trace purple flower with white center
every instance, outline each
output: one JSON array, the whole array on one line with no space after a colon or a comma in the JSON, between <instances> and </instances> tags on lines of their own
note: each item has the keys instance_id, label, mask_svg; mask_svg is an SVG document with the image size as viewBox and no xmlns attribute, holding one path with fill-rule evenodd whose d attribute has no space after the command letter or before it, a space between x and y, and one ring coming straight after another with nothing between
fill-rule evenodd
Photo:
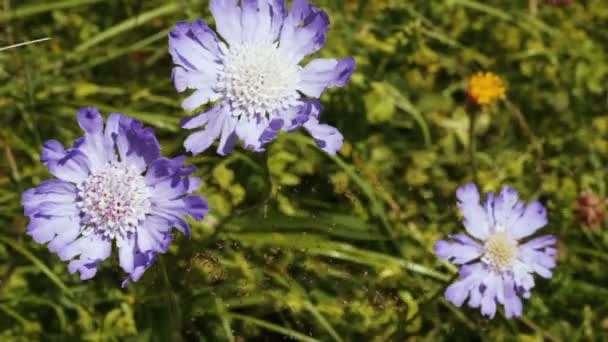
<instances>
[{"instance_id":1,"label":"purple flower with white center","mask_svg":"<svg viewBox=\"0 0 608 342\"><path fill-rule=\"evenodd\" d=\"M446 298L459 308L468 297L468 306L475 308L480 308L483 315L493 318L498 304L504 305L506 318L521 316L523 311L521 297L530 298L530 291L535 285L533 274L536 273L545 278L552 277L551 269L556 266L555 257L557 251L554 245L557 240L552 234L529 239L531 235L547 224L546 210L540 202L536 201L526 204L519 200L517 192L505 185L498 196L488 193L484 204L480 204L480 195L475 184L467 184L457 190L458 205L463 214L465 227L469 235L463 234L450 235L451 241L440 240L436 243L435 252L439 257L461 266L459 273L460 279L449 286L445 293Z\"/></svg>"},{"instance_id":2,"label":"purple flower with white center","mask_svg":"<svg viewBox=\"0 0 608 342\"><path fill-rule=\"evenodd\" d=\"M169 35L169 50L175 65L172 77L176 88L180 93L189 88L196 90L181 104L185 110L193 110L210 102L214 103L207 111L183 121L182 127L188 129L205 128L190 135L184 143L186 149L196 155L202 153L216 140L220 140L217 152L222 155L230 154L238 139L242 140L244 146L257 152L264 151L263 145L275 139L278 131L290 132L302 127L310 133L324 151L334 155L343 145L343 137L335 127L319 123L320 104L317 99L329 88L345 86L355 68L355 60L350 57L339 60L333 59L314 59L305 66L299 65L303 58L318 51L325 43L329 22L328 14L303 0L293 0L291 11L287 14L285 0L210 0L210 9L215 18L217 30L223 39L219 38L202 19L192 23L180 22Z\"/></svg>"},{"instance_id":3,"label":"purple flower with white center","mask_svg":"<svg viewBox=\"0 0 608 342\"><path fill-rule=\"evenodd\" d=\"M188 216L201 221L208 211L207 202L203 197L191 194L200 186L200 178L189 177L195 170L194 166L182 166L186 157L170 159L160 157L160 146L151 128L143 127L141 122L121 114L110 114L105 126L101 115L96 108L84 108L78 111L77 121L86 134L77 140L71 148L65 149L56 139L44 143L41 160L57 179L46 180L37 187L23 192L22 201L26 215L31 218L27 231L37 243L48 243L49 250L58 254L61 259L70 262L68 266L70 273L79 272L82 281L95 276L98 264L110 256L113 243L117 246L121 268L128 274L123 287L130 281L137 281L156 259L157 254L166 252L172 240L172 227L176 228L186 235L190 234L189 224L182 217Z\"/></svg>"}]
</instances>

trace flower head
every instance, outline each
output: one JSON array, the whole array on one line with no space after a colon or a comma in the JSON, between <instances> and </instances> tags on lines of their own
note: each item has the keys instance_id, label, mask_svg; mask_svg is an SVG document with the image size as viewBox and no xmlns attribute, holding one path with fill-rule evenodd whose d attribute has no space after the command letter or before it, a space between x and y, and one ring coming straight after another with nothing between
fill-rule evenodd
<instances>
[{"instance_id":1,"label":"flower head","mask_svg":"<svg viewBox=\"0 0 608 342\"><path fill-rule=\"evenodd\" d=\"M224 155L231 153L237 140L241 140L245 147L260 152L265 144L275 139L279 131L291 132L303 126L326 152L333 154L339 150L343 142L343 137L335 127L319 123L320 104L317 99L329 88L343 86L348 82L355 67L354 58L334 59L314 59L305 66L299 65L303 58L318 51L325 43L329 22L328 14L303 0L294 0L291 9L287 13L285 0L210 0L210 8L216 23L216 28L222 39L201 19L192 23L180 22L169 35L169 49L174 61L173 80L178 93L190 89L196 90L181 104L185 110L193 110L207 103L214 103L209 109L182 122L182 127L188 129L204 128L190 135L184 143L186 149L195 154L202 153L219 137L218 153Z\"/></svg>"},{"instance_id":2,"label":"flower head","mask_svg":"<svg viewBox=\"0 0 608 342\"><path fill-rule=\"evenodd\" d=\"M604 221L607 215L605 207L608 202L608 199L603 199L598 195L591 193L582 193L578 199L575 213L576 211L577 218L580 223L591 228L598 228Z\"/></svg>"},{"instance_id":3,"label":"flower head","mask_svg":"<svg viewBox=\"0 0 608 342\"><path fill-rule=\"evenodd\" d=\"M201 221L208 210L206 201L203 197L190 194L199 187L200 179L189 176L195 171L193 166L183 167L184 157L169 159L160 157L160 147L152 129L144 127L140 121L120 114L110 114L105 126L100 112L94 108L82 108L77 115L78 123L85 133L72 147L65 149L59 141L51 140L44 144L41 160L57 179L46 180L37 187L23 192L22 201L26 215L31 218L27 230L37 243L47 243L50 251L57 253L62 260L70 262L68 266L70 273L79 272L82 280L89 279L95 276L98 264L109 257L114 243L117 247L121 267L128 275L123 287L130 281L137 281L155 260L157 254L166 252L172 239L172 227L189 236L189 225L182 217L188 216Z\"/></svg>"},{"instance_id":4,"label":"flower head","mask_svg":"<svg viewBox=\"0 0 608 342\"><path fill-rule=\"evenodd\" d=\"M468 83L468 90L467 90L469 98L477 105L488 105L505 96L506 90L503 80L495 74L490 72L479 72L471 77Z\"/></svg>"},{"instance_id":5,"label":"flower head","mask_svg":"<svg viewBox=\"0 0 608 342\"><path fill-rule=\"evenodd\" d=\"M484 203L480 205L480 195L475 184L469 184L457 189L458 205L464 215L464 224L468 234L458 234L450 235L451 241L440 240L436 243L435 252L439 257L461 266L459 273L460 279L449 286L445 293L446 298L457 306L461 306L467 298L469 307L480 308L483 315L494 317L498 305L503 305L507 318L521 316L523 310L520 295L528 299L535 284L533 274L536 273L545 278L550 278L552 274L551 270L556 264L554 258L557 251L553 246L556 242L556 237L548 235L530 239L528 238L547 223L546 210L540 202L535 201L526 205L519 199L516 191L505 186L497 196L489 192Z\"/></svg>"}]
</instances>

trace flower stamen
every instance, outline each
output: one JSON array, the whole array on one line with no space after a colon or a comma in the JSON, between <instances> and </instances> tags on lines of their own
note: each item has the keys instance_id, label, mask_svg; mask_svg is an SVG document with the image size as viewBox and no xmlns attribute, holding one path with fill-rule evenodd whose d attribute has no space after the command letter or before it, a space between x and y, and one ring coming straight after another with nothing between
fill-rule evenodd
<instances>
[{"instance_id":1,"label":"flower stamen","mask_svg":"<svg viewBox=\"0 0 608 342\"><path fill-rule=\"evenodd\" d=\"M267 115L278 109L284 109L294 105L300 96L296 90L300 78L298 65L291 62L281 54L276 43L249 43L230 47L224 59L224 65L219 77L218 91L224 94L231 106L233 116L239 117L243 115L250 116L256 114Z\"/></svg>"},{"instance_id":2,"label":"flower stamen","mask_svg":"<svg viewBox=\"0 0 608 342\"><path fill-rule=\"evenodd\" d=\"M87 180L78 186L79 201L76 203L81 210L83 223L88 226L82 234L90 234L94 231L112 239L118 236L125 237L129 234L134 232L150 211L149 190L145 183L144 177L134 169L123 163L117 162L110 162L105 168L98 172L89 176Z\"/></svg>"},{"instance_id":3,"label":"flower stamen","mask_svg":"<svg viewBox=\"0 0 608 342\"><path fill-rule=\"evenodd\" d=\"M499 271L506 270L512 266L518 255L518 245L516 240L511 237L507 232L498 232L488 238L485 244L485 253L482 260L492 268Z\"/></svg>"}]
</instances>

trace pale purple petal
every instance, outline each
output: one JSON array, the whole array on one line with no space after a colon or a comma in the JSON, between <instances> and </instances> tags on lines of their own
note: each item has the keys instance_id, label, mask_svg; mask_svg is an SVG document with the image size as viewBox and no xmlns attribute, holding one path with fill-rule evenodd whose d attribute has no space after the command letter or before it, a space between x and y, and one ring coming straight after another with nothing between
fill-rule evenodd
<instances>
[{"instance_id":1,"label":"pale purple petal","mask_svg":"<svg viewBox=\"0 0 608 342\"><path fill-rule=\"evenodd\" d=\"M198 89L182 102L182 106L185 110L190 111L194 110L207 103L212 102L221 98L223 96L219 93L215 92L209 84L202 84Z\"/></svg>"},{"instance_id":2,"label":"pale purple petal","mask_svg":"<svg viewBox=\"0 0 608 342\"><path fill-rule=\"evenodd\" d=\"M117 243L119 254L119 262L122 269L127 273L132 273L134 265L135 243L135 238L132 236L127 238L118 238Z\"/></svg>"},{"instance_id":3,"label":"pale purple petal","mask_svg":"<svg viewBox=\"0 0 608 342\"><path fill-rule=\"evenodd\" d=\"M161 253L166 252L171 241L171 236L170 232L173 227L172 223L161 217L152 215L146 218L146 220L142 226L145 228L140 230L137 235L137 242L139 250L144 252L151 251Z\"/></svg>"},{"instance_id":4,"label":"pale purple petal","mask_svg":"<svg viewBox=\"0 0 608 342\"><path fill-rule=\"evenodd\" d=\"M89 107L85 108L81 108L77 113L77 117L80 127L86 132L81 143L78 147L87 156L90 163L90 167L92 172L99 170L105 166L110 161L114 159L113 140L105 136L104 135L104 125L102 116L98 109Z\"/></svg>"},{"instance_id":5,"label":"pale purple petal","mask_svg":"<svg viewBox=\"0 0 608 342\"><path fill-rule=\"evenodd\" d=\"M332 59L316 59L312 61L302 69L300 73L301 79L297 89L309 97L320 97L328 88L335 87L343 87L350 79L350 77L355 69L355 60L351 56L340 60Z\"/></svg>"},{"instance_id":6,"label":"pale purple petal","mask_svg":"<svg viewBox=\"0 0 608 342\"><path fill-rule=\"evenodd\" d=\"M199 19L192 24L185 22L177 23L175 29L169 33L169 51L173 59L174 64L181 66L186 72L197 71L203 74L209 79L215 79L220 65L218 62L221 57L221 50L219 45L219 41L212 30L207 26L205 22Z\"/></svg>"},{"instance_id":7,"label":"pale purple petal","mask_svg":"<svg viewBox=\"0 0 608 342\"><path fill-rule=\"evenodd\" d=\"M47 165L51 162L55 162L65 157L65 150L62 144L55 140L49 140L43 144L43 150L41 156L41 162Z\"/></svg>"},{"instance_id":8,"label":"pale purple petal","mask_svg":"<svg viewBox=\"0 0 608 342\"><path fill-rule=\"evenodd\" d=\"M485 275L485 272L480 272L480 264L474 264L460 271L461 279L453 283L446 289L445 294L446 299L458 307L462 306L469 295L469 291L478 288Z\"/></svg>"},{"instance_id":9,"label":"pale purple petal","mask_svg":"<svg viewBox=\"0 0 608 342\"><path fill-rule=\"evenodd\" d=\"M202 92L198 95L198 99L191 99L186 102L182 103L183 109L192 110L190 108L194 109L201 105L218 98L220 95L213 90L213 86L217 81L217 75L211 73L194 70L189 71L180 66L176 66L172 72L172 78L175 87L178 92L183 92L187 89L198 89ZM208 100L207 101L201 100L205 95Z\"/></svg>"},{"instance_id":10,"label":"pale purple petal","mask_svg":"<svg viewBox=\"0 0 608 342\"><path fill-rule=\"evenodd\" d=\"M79 232L79 219L76 217L60 217L56 216L54 217L33 217L27 227L27 232L37 243L45 243L50 242L60 236L62 240L68 237L63 237L64 234L72 235L74 228ZM60 244L60 240L54 244L56 244Z\"/></svg>"},{"instance_id":11,"label":"pale purple petal","mask_svg":"<svg viewBox=\"0 0 608 342\"><path fill-rule=\"evenodd\" d=\"M188 176L194 171L192 167L182 167L186 159L185 156L179 156L172 159L164 158L160 158L151 164L145 177L146 184L152 187L161 182L172 179L176 176Z\"/></svg>"},{"instance_id":12,"label":"pale purple petal","mask_svg":"<svg viewBox=\"0 0 608 342\"><path fill-rule=\"evenodd\" d=\"M280 37L281 43L279 49L295 63L299 62L302 58L318 51L321 47L325 45L327 31L329 30L329 18L325 12L309 4L307 0L294 0L290 11L285 20L282 32Z\"/></svg>"},{"instance_id":13,"label":"pale purple petal","mask_svg":"<svg viewBox=\"0 0 608 342\"><path fill-rule=\"evenodd\" d=\"M225 40L229 44L239 44L242 40L241 13L241 9L238 5L238 0L210 0L210 10L216 21L216 28L219 33Z\"/></svg>"},{"instance_id":14,"label":"pale purple petal","mask_svg":"<svg viewBox=\"0 0 608 342\"><path fill-rule=\"evenodd\" d=\"M121 161L125 162L141 172L143 172L149 164L159 158L160 154L160 146L152 128L144 127L140 121L124 115L115 113L109 116L105 132L106 137L111 137L117 148Z\"/></svg>"},{"instance_id":15,"label":"pale purple petal","mask_svg":"<svg viewBox=\"0 0 608 342\"><path fill-rule=\"evenodd\" d=\"M525 208L522 215L515 220L512 225L510 231L511 235L516 239L521 239L529 236L535 233L539 229L543 227L547 224L547 213L545 208L539 201L535 201L528 204Z\"/></svg>"},{"instance_id":16,"label":"pale purple petal","mask_svg":"<svg viewBox=\"0 0 608 342\"><path fill-rule=\"evenodd\" d=\"M244 147L248 148L256 152L262 151L264 143L261 138L263 134L269 126L268 120L265 117L257 116L253 118L242 117L236 127L236 133L238 137L242 140ZM271 140L274 140L276 133Z\"/></svg>"},{"instance_id":17,"label":"pale purple petal","mask_svg":"<svg viewBox=\"0 0 608 342\"><path fill-rule=\"evenodd\" d=\"M22 196L22 204L24 207L24 212L26 216L31 216L37 213L41 204L47 202L54 202L64 204L74 203L77 195L77 191L75 186L67 182L53 179L55 180L47 180L41 183L38 187L25 191Z\"/></svg>"},{"instance_id":18,"label":"pale purple petal","mask_svg":"<svg viewBox=\"0 0 608 342\"><path fill-rule=\"evenodd\" d=\"M483 251L482 247L470 238L466 243L460 242L464 240L454 242L450 242L442 240L437 241L435 247L435 254L441 258L449 261L455 264L464 264L472 261L478 258L482 255Z\"/></svg>"},{"instance_id":19,"label":"pale purple petal","mask_svg":"<svg viewBox=\"0 0 608 342\"><path fill-rule=\"evenodd\" d=\"M151 252L143 253L136 252L134 255L133 264L133 269L127 278L123 281L121 286L124 288L132 281L137 282L149 267L155 263L156 259L156 253Z\"/></svg>"},{"instance_id":20,"label":"pale purple petal","mask_svg":"<svg viewBox=\"0 0 608 342\"><path fill-rule=\"evenodd\" d=\"M504 301L505 314L506 318L520 317L523 313L523 305L521 300L517 294L515 288L515 283L513 278L509 275L503 275L504 295Z\"/></svg>"},{"instance_id":21,"label":"pale purple petal","mask_svg":"<svg viewBox=\"0 0 608 342\"><path fill-rule=\"evenodd\" d=\"M503 292L503 284L502 280L500 276L494 273L490 272L484 278L483 283L485 290L483 293L481 303L481 311L482 315L492 318L494 317L496 312L497 306L497 301L498 291Z\"/></svg>"},{"instance_id":22,"label":"pale purple petal","mask_svg":"<svg viewBox=\"0 0 608 342\"><path fill-rule=\"evenodd\" d=\"M523 202L519 201L518 195L517 191L505 185L494 201L494 208L493 213L496 224L501 226L504 228L509 229L513 223L523 212Z\"/></svg>"},{"instance_id":23,"label":"pale purple petal","mask_svg":"<svg viewBox=\"0 0 608 342\"><path fill-rule=\"evenodd\" d=\"M343 136L338 129L332 126L325 124L320 124L317 118L310 118L304 125L304 127L308 132L315 140L321 149L325 151L331 155L335 155L341 148L343 144L344 140Z\"/></svg>"},{"instance_id":24,"label":"pale purple petal","mask_svg":"<svg viewBox=\"0 0 608 342\"><path fill-rule=\"evenodd\" d=\"M458 205L464 217L464 224L468 233L472 236L481 240L485 240L487 237L490 229L486 212L479 202L480 201L480 197L476 184L470 183L457 190Z\"/></svg>"},{"instance_id":25,"label":"pale purple petal","mask_svg":"<svg viewBox=\"0 0 608 342\"><path fill-rule=\"evenodd\" d=\"M534 239L526 243L522 244L519 248L521 260L536 273L545 278L552 278L551 268L552 270L556 265L555 257L556 249L552 247L558 239L551 235L546 235Z\"/></svg>"},{"instance_id":26,"label":"pale purple petal","mask_svg":"<svg viewBox=\"0 0 608 342\"><path fill-rule=\"evenodd\" d=\"M81 237L58 251L58 255L63 261L72 260L68 266L70 273L79 272L81 280L91 279L96 273L98 264L108 258L111 253L111 241L96 234L89 234L91 235ZM78 259L73 259L78 256Z\"/></svg>"},{"instance_id":27,"label":"pale purple petal","mask_svg":"<svg viewBox=\"0 0 608 342\"><path fill-rule=\"evenodd\" d=\"M223 123L220 137L220 141L216 152L220 155L225 156L229 154L233 151L235 145L238 139L236 132L236 128L238 121L235 117L230 116L225 118Z\"/></svg>"},{"instance_id":28,"label":"pale purple petal","mask_svg":"<svg viewBox=\"0 0 608 342\"><path fill-rule=\"evenodd\" d=\"M204 130L193 133L188 137L184 143L184 146L187 151L197 155L203 152L212 145L215 140L220 136L225 121L229 114L226 110L226 107L218 104L206 113L206 123Z\"/></svg>"}]
</instances>

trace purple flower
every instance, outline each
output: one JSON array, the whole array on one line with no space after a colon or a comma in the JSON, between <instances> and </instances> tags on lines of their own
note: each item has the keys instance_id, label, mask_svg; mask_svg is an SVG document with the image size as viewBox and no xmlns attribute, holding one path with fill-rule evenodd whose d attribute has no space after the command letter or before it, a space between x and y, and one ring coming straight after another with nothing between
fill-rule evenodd
<instances>
[{"instance_id":1,"label":"purple flower","mask_svg":"<svg viewBox=\"0 0 608 342\"><path fill-rule=\"evenodd\" d=\"M26 215L31 218L27 231L37 243L48 243L49 250L58 254L61 259L70 262L68 266L70 273L79 272L82 280L89 279L95 276L98 264L110 256L114 240L118 249L120 265L128 275L123 287L130 281L137 281L155 260L157 254L166 252L172 239L171 231L174 227L189 236L190 232L189 224L182 217L188 216L201 221L208 210L206 199L200 196L190 194L199 187L200 179L189 176L195 171L194 166L182 167L185 157L179 157L172 159L160 158L160 147L152 129L143 126L141 122L121 114L111 114L105 126L101 115L96 108L84 108L78 111L77 121L86 134L77 140L71 148L65 149L59 141L51 140L44 144L41 160L57 179L46 180L37 187L23 192L22 201Z\"/></svg>"},{"instance_id":2,"label":"purple flower","mask_svg":"<svg viewBox=\"0 0 608 342\"><path fill-rule=\"evenodd\" d=\"M457 190L458 205L463 214L465 227L469 235L463 234L450 235L451 241L440 240L436 243L435 252L439 257L461 266L459 273L460 279L449 286L445 293L446 298L455 305L460 307L468 297L469 307L480 308L483 315L493 318L496 312L497 304L504 305L506 318L522 316L522 302L520 297L529 298L531 290L535 285L533 276L534 272L545 278L550 278L552 274L551 270L556 265L554 257L557 251L553 246L557 239L549 234L521 242L547 224L546 210L540 202L536 201L526 204L519 200L517 192L506 185L496 198L492 192L487 194L485 203L480 204L480 195L475 184L467 184Z\"/></svg>"},{"instance_id":3,"label":"purple flower","mask_svg":"<svg viewBox=\"0 0 608 342\"><path fill-rule=\"evenodd\" d=\"M217 152L222 155L231 153L237 140L241 140L246 147L258 152L264 150L263 145L275 139L278 131L291 132L303 126L324 150L333 155L342 147L343 137L335 127L319 123L320 104L317 99L330 87L341 87L347 83L355 68L355 60L350 57L339 60L333 59L314 59L304 66L299 65L303 58L316 52L324 46L329 25L329 19L326 13L309 4L307 0L294 0L290 12L286 11L285 0L210 0L210 7L216 23L217 30L223 39L219 39L203 20L197 20L193 23L180 22L169 35L169 49L175 65L172 76L177 91L182 92L189 88L196 90L181 104L185 110L193 110L207 103L214 103L208 110L184 121L182 127L188 129L204 128L190 135L184 143L185 148L194 154L203 153L216 139L220 140Z\"/></svg>"}]
</instances>

